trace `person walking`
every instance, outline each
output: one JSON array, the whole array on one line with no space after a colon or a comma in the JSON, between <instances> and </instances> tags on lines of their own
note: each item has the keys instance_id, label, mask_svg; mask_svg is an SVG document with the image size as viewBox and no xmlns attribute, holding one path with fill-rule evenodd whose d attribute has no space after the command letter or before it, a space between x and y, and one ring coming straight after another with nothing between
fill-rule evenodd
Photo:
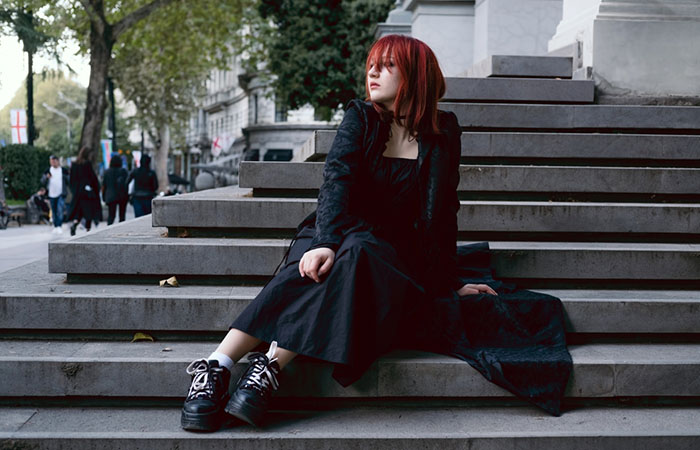
<instances>
[{"instance_id":1,"label":"person walking","mask_svg":"<svg viewBox=\"0 0 700 450\"><path fill-rule=\"evenodd\" d=\"M128 200L128 192L127 183L128 173L126 169L122 167L122 158L118 154L111 157L109 168L104 173L102 188L102 193L103 201L108 205L108 217L107 221L108 225L112 224L116 217L116 210L119 209L119 221L124 222L126 215L126 207Z\"/></svg>"},{"instance_id":2,"label":"person walking","mask_svg":"<svg viewBox=\"0 0 700 450\"><path fill-rule=\"evenodd\" d=\"M488 243L457 246L457 222L461 129L455 113L438 110L437 103L446 91L444 78L432 50L420 40L400 35L386 35L374 43L366 59L366 100L354 99L348 105L325 163L316 211L299 223L296 234L273 277L229 327L228 333L212 354L193 361L186 369L192 380L181 411L181 426L188 431L212 431L234 418L260 427L273 394L279 388L279 374L299 353L333 364L333 378L344 387L356 382L378 357L398 347L433 352L457 357L469 363L491 381L555 415L561 414L560 403L573 365L566 344L562 302L554 296L519 289L490 277ZM269 344L267 351L248 354L248 367L229 393L232 366L261 344Z\"/></svg>"},{"instance_id":3,"label":"person walking","mask_svg":"<svg viewBox=\"0 0 700 450\"><path fill-rule=\"evenodd\" d=\"M71 237L75 235L77 227L81 220L85 219L85 227L87 231L90 231L93 222L98 223L102 220L102 210L99 195L100 185L92 166L92 161L94 157L94 152L88 147L82 147L79 152L76 161L71 165L70 174L70 186L72 193L72 200L68 220L73 222L70 228Z\"/></svg>"},{"instance_id":4,"label":"person walking","mask_svg":"<svg viewBox=\"0 0 700 450\"><path fill-rule=\"evenodd\" d=\"M134 183L133 192L131 196L135 217L140 217L151 213L151 200L155 197L158 187L158 180L156 174L150 167L151 159L149 155L143 155L139 167L135 169L130 173L127 182L127 186L133 179Z\"/></svg>"},{"instance_id":5,"label":"person walking","mask_svg":"<svg viewBox=\"0 0 700 450\"><path fill-rule=\"evenodd\" d=\"M55 234L63 234L62 228L65 212L65 199L67 195L69 187L69 173L68 169L61 167L59 158L55 155L51 155L49 159L50 161L50 167L43 173L41 181L41 185L47 189L50 204L52 219L54 227L52 232Z\"/></svg>"}]
</instances>

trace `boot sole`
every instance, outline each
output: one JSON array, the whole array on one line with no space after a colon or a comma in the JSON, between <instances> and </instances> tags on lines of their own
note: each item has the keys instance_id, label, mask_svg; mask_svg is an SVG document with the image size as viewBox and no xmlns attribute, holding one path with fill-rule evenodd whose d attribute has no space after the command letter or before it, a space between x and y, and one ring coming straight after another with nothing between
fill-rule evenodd
<instances>
[{"instance_id":1,"label":"boot sole","mask_svg":"<svg viewBox=\"0 0 700 450\"><path fill-rule=\"evenodd\" d=\"M264 412L245 403L237 401L232 398L227 404L224 410L226 413L256 427L260 427L264 416Z\"/></svg>"},{"instance_id":2,"label":"boot sole","mask_svg":"<svg viewBox=\"0 0 700 450\"><path fill-rule=\"evenodd\" d=\"M183 410L181 416L181 427L186 430L195 431L207 431L211 432L217 430L222 426L223 418L220 410L215 411L205 414L189 413Z\"/></svg>"}]
</instances>

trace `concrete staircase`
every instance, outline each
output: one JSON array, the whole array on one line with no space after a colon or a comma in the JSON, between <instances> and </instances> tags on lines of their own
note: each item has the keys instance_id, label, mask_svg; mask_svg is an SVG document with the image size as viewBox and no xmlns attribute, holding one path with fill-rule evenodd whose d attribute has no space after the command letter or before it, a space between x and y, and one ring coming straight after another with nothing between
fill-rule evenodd
<instances>
[{"instance_id":1,"label":"concrete staircase","mask_svg":"<svg viewBox=\"0 0 700 450\"><path fill-rule=\"evenodd\" d=\"M242 162L238 186L154 200L153 215L50 245L50 258L0 275L0 378L0 448L274 448L472 448L573 449L700 448L700 120L700 108L594 105L592 83L561 78L562 58L499 58L483 79L448 79L448 96L440 108L456 112L463 128L458 239L463 242L490 240L496 277L558 296L564 304L574 370L566 394L564 415L555 419L488 382L465 362L437 355L401 350L378 360L359 382L344 390L330 378L331 366L301 357L288 367L267 426L262 430L240 425L209 435L179 430L179 409L189 382L183 368L193 359L209 354L234 317L254 298L281 259L299 221L315 208L323 164L335 132L317 131L305 147L301 163ZM155 281L177 274L182 288L160 288ZM149 334L155 341L129 342L136 331Z\"/></svg>"}]
</instances>

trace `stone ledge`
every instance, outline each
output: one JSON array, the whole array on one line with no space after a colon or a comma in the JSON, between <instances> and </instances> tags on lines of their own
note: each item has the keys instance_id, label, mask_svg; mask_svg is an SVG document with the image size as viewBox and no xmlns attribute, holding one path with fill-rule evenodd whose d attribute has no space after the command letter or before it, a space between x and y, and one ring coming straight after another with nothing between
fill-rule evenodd
<instances>
[{"instance_id":1,"label":"stone ledge","mask_svg":"<svg viewBox=\"0 0 700 450\"><path fill-rule=\"evenodd\" d=\"M513 193L532 192L549 192L557 194L564 192L624 194L694 194L700 196L700 168L674 168L575 166L490 165L472 165L462 164L460 168L460 180L458 192L509 192ZM239 181L242 187L256 189L311 189L318 190L322 183L324 162L261 162L247 161L241 163ZM177 196L157 198L154 203L156 210L160 203L194 197ZM208 196L203 194L195 198L222 198L226 195L217 191Z\"/></svg>"},{"instance_id":2,"label":"stone ledge","mask_svg":"<svg viewBox=\"0 0 700 450\"><path fill-rule=\"evenodd\" d=\"M522 79L504 78L446 78L446 91L440 102L476 102L509 103L550 103L573 104L593 103L595 86L593 80Z\"/></svg>"},{"instance_id":3,"label":"stone ledge","mask_svg":"<svg viewBox=\"0 0 700 450\"><path fill-rule=\"evenodd\" d=\"M653 233L695 235L695 242L700 242L700 204L636 203L601 202L493 201L463 200L457 215L457 224L459 232L472 233L488 232L493 233L584 233L590 236L587 240L593 239L592 235L603 233L634 234L644 235ZM213 229L252 229L295 230L298 224L317 208L316 199L269 198L201 198L189 201L163 201L157 204L153 213L153 226L181 228L191 227Z\"/></svg>"},{"instance_id":4,"label":"stone ledge","mask_svg":"<svg viewBox=\"0 0 700 450\"><path fill-rule=\"evenodd\" d=\"M47 261L43 260L0 274L0 310L5 312L0 318L0 328L18 334L28 335L43 330L77 331L97 333L106 331L201 332L217 333L227 329L231 322L261 290L261 286L211 286L193 285L183 282L179 289L164 289L155 285L65 284L63 275L47 273ZM561 298L567 317L567 331L575 333L700 333L700 291L600 290L557 290L543 289L538 291Z\"/></svg>"},{"instance_id":5,"label":"stone ledge","mask_svg":"<svg viewBox=\"0 0 700 450\"><path fill-rule=\"evenodd\" d=\"M135 280L144 276L178 275L210 277L269 277L282 259L291 240L285 239L196 238L164 238L164 229L150 227L150 216L145 216L103 230L49 244L49 272L54 273L105 275L127 275ZM546 281L552 279L591 280L639 280L638 284L643 285L653 280L677 282L700 279L700 244L592 243L560 242L497 242L490 242L494 272L498 278Z\"/></svg>"},{"instance_id":6,"label":"stone ledge","mask_svg":"<svg viewBox=\"0 0 700 450\"><path fill-rule=\"evenodd\" d=\"M270 411L263 429L237 423L215 433L190 433L179 428L181 408L144 407L0 408L0 441L21 448L68 448L80 450L137 448L143 450L162 450L241 449L259 450L263 442L266 450L314 450L329 449L329 442L336 449L417 450L492 450L498 448L515 448L522 450L596 449L600 450L669 449L680 450L700 447L700 433L696 424L700 421L700 407L587 407L567 411L560 417L553 417L532 407L465 406L461 405L443 406L423 402L419 404L402 404L386 407L369 406Z\"/></svg>"},{"instance_id":7,"label":"stone ledge","mask_svg":"<svg viewBox=\"0 0 700 450\"><path fill-rule=\"evenodd\" d=\"M68 396L127 397L184 397L190 379L184 369L190 361L208 355L217 343L148 342L144 343L31 341L0 341L0 376L4 381L0 387L0 396L58 397ZM358 382L344 389L330 377L333 365L301 357L285 370L285 380L278 395L282 397L495 397L511 397L510 393L488 381L467 363L455 358L416 351L394 351L376 361ZM595 398L649 396L700 396L700 384L696 375L700 369L700 344L590 344L570 347L574 368L565 396L571 397ZM237 379L247 366L244 361L236 365L233 378Z\"/></svg>"},{"instance_id":8,"label":"stone ledge","mask_svg":"<svg viewBox=\"0 0 700 450\"><path fill-rule=\"evenodd\" d=\"M603 134L512 132L485 132L463 131L461 138L463 160L485 158L495 158L499 160L513 158L525 158L534 162L544 159L559 159L582 160L592 159L607 160L617 160L616 164L624 164L626 160L645 160L658 161L665 164L688 160L695 161L700 160L700 136L686 135L634 134ZM316 161L325 158L331 146L337 131L316 131L310 139L300 160Z\"/></svg>"},{"instance_id":9,"label":"stone ledge","mask_svg":"<svg viewBox=\"0 0 700 450\"><path fill-rule=\"evenodd\" d=\"M537 56L503 55L493 55L480 61L467 70L466 76L480 78L489 77L522 77L545 78L572 78L573 57Z\"/></svg>"}]
</instances>

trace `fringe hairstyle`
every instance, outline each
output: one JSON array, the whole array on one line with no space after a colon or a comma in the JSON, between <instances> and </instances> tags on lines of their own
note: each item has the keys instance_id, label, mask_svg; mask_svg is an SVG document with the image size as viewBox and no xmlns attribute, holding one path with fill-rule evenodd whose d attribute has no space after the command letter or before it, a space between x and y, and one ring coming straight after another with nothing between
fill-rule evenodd
<instances>
[{"instance_id":1,"label":"fringe hairstyle","mask_svg":"<svg viewBox=\"0 0 700 450\"><path fill-rule=\"evenodd\" d=\"M369 85L367 74L372 60L379 71L387 61L383 61L383 55L393 56L395 69L399 70L401 78L393 105L393 112L386 109L383 105L372 102L374 108L379 114L382 121L389 122L395 118L400 125L407 128L412 136L420 132L440 134L437 113L437 101L444 96L446 88L444 78L436 57L428 45L417 39L402 35L393 34L382 37L373 44L368 54L365 71L366 101L371 101Z\"/></svg>"}]
</instances>

